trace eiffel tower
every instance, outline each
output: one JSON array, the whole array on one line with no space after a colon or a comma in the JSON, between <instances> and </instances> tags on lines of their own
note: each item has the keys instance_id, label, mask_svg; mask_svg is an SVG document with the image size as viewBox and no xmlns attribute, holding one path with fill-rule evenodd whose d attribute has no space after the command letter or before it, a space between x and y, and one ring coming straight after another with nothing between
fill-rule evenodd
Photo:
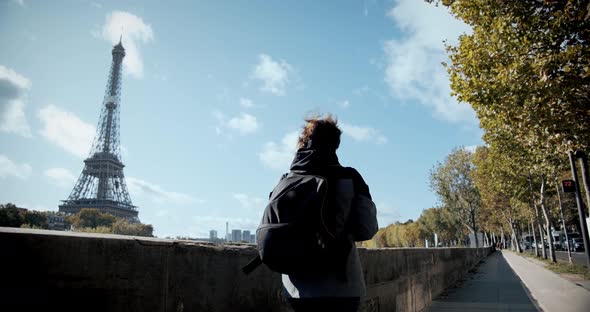
<instances>
[{"instance_id":1,"label":"eiffel tower","mask_svg":"<svg viewBox=\"0 0 590 312\"><path fill-rule=\"evenodd\" d=\"M78 213L83 208L96 208L103 212L109 213L117 217L124 218L132 222L139 222L137 207L132 204L126 185L123 170L124 166L120 157L119 126L122 62L125 55L125 50L121 41L112 48L112 63L96 134L88 158L84 161L85 165L83 170L67 200L62 200L63 204L59 205L59 211L68 214Z\"/></svg>"}]
</instances>

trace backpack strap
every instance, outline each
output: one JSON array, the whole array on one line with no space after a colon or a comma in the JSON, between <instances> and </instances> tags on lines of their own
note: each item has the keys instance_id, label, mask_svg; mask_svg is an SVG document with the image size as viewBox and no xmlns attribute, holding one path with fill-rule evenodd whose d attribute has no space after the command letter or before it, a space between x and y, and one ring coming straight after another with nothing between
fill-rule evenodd
<instances>
[{"instance_id":1,"label":"backpack strap","mask_svg":"<svg viewBox=\"0 0 590 312\"><path fill-rule=\"evenodd\" d=\"M254 258L247 264L243 267L242 268L243 273L246 275L250 274L252 272L259 266L262 264L262 260L260 256L261 255L258 255Z\"/></svg>"}]
</instances>

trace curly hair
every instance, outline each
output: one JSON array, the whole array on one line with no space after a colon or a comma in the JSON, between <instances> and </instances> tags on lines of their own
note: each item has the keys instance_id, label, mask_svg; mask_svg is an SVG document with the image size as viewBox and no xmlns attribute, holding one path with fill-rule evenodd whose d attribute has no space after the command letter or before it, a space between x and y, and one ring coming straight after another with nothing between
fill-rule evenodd
<instances>
[{"instance_id":1,"label":"curly hair","mask_svg":"<svg viewBox=\"0 0 590 312\"><path fill-rule=\"evenodd\" d=\"M332 114L328 114L327 116L322 118L321 115L316 115L304 119L306 123L303 127L302 132L298 139L297 148L303 148L309 147L318 148L322 148L335 150L339 147L340 141L340 137L342 133L338 126L337 118L332 116Z\"/></svg>"}]
</instances>

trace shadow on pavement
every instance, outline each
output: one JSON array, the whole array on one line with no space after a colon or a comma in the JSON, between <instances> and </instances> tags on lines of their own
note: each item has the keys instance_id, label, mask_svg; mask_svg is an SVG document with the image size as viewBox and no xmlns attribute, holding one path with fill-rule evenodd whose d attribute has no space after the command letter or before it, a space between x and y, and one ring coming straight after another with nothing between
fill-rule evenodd
<instances>
[{"instance_id":1,"label":"shadow on pavement","mask_svg":"<svg viewBox=\"0 0 590 312\"><path fill-rule=\"evenodd\" d=\"M432 303L425 311L537 311L539 310L532 301L518 276L513 271L500 252L494 252L464 279L455 286L447 290L436 299Z\"/></svg>"}]
</instances>

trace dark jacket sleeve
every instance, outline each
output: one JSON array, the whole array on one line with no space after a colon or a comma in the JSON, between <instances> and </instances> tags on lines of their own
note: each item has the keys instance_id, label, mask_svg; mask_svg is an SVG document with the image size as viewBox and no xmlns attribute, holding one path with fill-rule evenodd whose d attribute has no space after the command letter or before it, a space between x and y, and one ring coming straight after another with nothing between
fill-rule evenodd
<instances>
[{"instance_id":1,"label":"dark jacket sleeve","mask_svg":"<svg viewBox=\"0 0 590 312\"><path fill-rule=\"evenodd\" d=\"M354 194L348 225L348 229L355 241L362 241L369 240L378 232L378 224L376 214L376 206L372 200L368 185L365 182L361 175L354 169L350 168L350 172L352 176L354 187Z\"/></svg>"}]
</instances>

